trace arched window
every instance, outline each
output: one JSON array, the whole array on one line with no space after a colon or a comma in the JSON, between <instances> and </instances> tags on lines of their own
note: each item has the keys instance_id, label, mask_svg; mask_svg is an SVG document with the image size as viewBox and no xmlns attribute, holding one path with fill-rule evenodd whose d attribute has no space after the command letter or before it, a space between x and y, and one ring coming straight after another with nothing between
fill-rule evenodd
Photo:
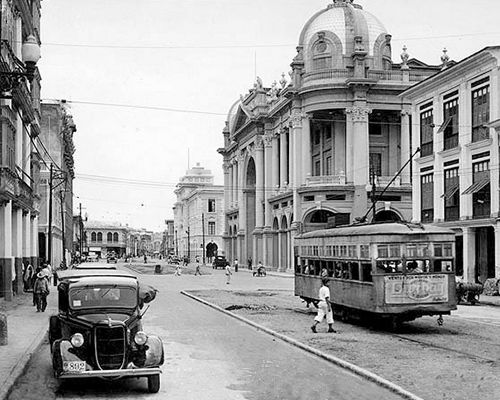
<instances>
[{"instance_id":1,"label":"arched window","mask_svg":"<svg viewBox=\"0 0 500 400\"><path fill-rule=\"evenodd\" d=\"M113 240L114 242L118 242L119 241L119 237L118 233L114 233L113 236Z\"/></svg>"},{"instance_id":2,"label":"arched window","mask_svg":"<svg viewBox=\"0 0 500 400\"><path fill-rule=\"evenodd\" d=\"M97 236L96 232L92 232L91 235L91 241L94 242L97 240Z\"/></svg>"},{"instance_id":3,"label":"arched window","mask_svg":"<svg viewBox=\"0 0 500 400\"><path fill-rule=\"evenodd\" d=\"M325 40L323 32L318 33L319 39L314 45L312 51L313 49L312 66L312 70L317 71L315 70L331 69L333 65L332 58L332 44Z\"/></svg>"},{"instance_id":4,"label":"arched window","mask_svg":"<svg viewBox=\"0 0 500 400\"><path fill-rule=\"evenodd\" d=\"M112 242L113 240L113 236L111 232L108 232L107 235L107 242Z\"/></svg>"},{"instance_id":5,"label":"arched window","mask_svg":"<svg viewBox=\"0 0 500 400\"><path fill-rule=\"evenodd\" d=\"M100 232L98 232L97 235L97 242L102 242L103 238L103 234Z\"/></svg>"}]
</instances>

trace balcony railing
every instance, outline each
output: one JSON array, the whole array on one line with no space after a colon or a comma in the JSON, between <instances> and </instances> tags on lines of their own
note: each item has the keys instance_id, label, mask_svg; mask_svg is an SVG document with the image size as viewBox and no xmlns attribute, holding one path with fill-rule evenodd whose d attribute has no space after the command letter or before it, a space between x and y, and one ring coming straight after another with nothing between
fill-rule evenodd
<instances>
[{"instance_id":1,"label":"balcony railing","mask_svg":"<svg viewBox=\"0 0 500 400\"><path fill-rule=\"evenodd\" d=\"M434 154L433 153L433 142L430 142L426 143L422 143L420 147L421 151L420 152L420 156L423 157Z\"/></svg>"},{"instance_id":2,"label":"balcony railing","mask_svg":"<svg viewBox=\"0 0 500 400\"><path fill-rule=\"evenodd\" d=\"M8 167L0 167L0 201L7 201L14 200L16 197L17 178Z\"/></svg>"},{"instance_id":3,"label":"balcony railing","mask_svg":"<svg viewBox=\"0 0 500 400\"><path fill-rule=\"evenodd\" d=\"M366 74L367 78L379 81L379 80L399 82L405 81L405 74L410 82L420 82L436 73L432 71L416 71L411 70L407 71L399 70L368 70ZM315 71L304 74L303 83L305 84L317 81L327 81L344 80L354 76L352 69L330 69L326 70Z\"/></svg>"},{"instance_id":4,"label":"balcony railing","mask_svg":"<svg viewBox=\"0 0 500 400\"><path fill-rule=\"evenodd\" d=\"M447 137L444 138L444 150L447 150L455 148L458 146L458 134L455 134L455 135Z\"/></svg>"},{"instance_id":5,"label":"balcony railing","mask_svg":"<svg viewBox=\"0 0 500 400\"><path fill-rule=\"evenodd\" d=\"M306 178L305 186L325 186L346 185L346 179L345 175L329 175L327 176L310 176Z\"/></svg>"},{"instance_id":6,"label":"balcony railing","mask_svg":"<svg viewBox=\"0 0 500 400\"><path fill-rule=\"evenodd\" d=\"M483 140L489 139L490 135L489 134L489 129L485 127L479 126L481 127L474 127L472 131L472 142L477 142Z\"/></svg>"}]
</instances>

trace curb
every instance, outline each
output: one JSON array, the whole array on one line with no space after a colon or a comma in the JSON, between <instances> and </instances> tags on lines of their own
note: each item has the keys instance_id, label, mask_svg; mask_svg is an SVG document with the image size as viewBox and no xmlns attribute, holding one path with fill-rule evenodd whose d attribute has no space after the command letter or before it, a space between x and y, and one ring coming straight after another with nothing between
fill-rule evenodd
<instances>
[{"instance_id":1,"label":"curb","mask_svg":"<svg viewBox=\"0 0 500 400\"><path fill-rule=\"evenodd\" d=\"M400 395L404 398L410 400L424 400L399 386L365 369L333 356L324 353L314 348L304 344L296 340L272 330L222 308L212 303L206 301L185 291L181 291L180 293L210 307L226 314L256 328L282 340L294 346L316 355L334 364L372 382L393 392Z\"/></svg>"},{"instance_id":2,"label":"curb","mask_svg":"<svg viewBox=\"0 0 500 400\"><path fill-rule=\"evenodd\" d=\"M41 347L45 338L47 334L47 327L43 326L39 331L34 339L28 348L21 357L16 364L0 389L0 399L7 399L11 392L18 379L23 375L26 370L27 366L35 352Z\"/></svg>"}]
</instances>

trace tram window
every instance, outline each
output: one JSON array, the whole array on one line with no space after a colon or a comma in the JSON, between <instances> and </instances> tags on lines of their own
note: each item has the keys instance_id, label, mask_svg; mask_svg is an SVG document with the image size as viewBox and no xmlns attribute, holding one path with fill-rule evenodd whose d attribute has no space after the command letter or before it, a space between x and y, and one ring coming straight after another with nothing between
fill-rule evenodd
<instances>
[{"instance_id":1,"label":"tram window","mask_svg":"<svg viewBox=\"0 0 500 400\"><path fill-rule=\"evenodd\" d=\"M379 245L377 246L378 252L378 257L381 258L388 258L389 256L389 250L388 245Z\"/></svg>"},{"instance_id":2,"label":"tram window","mask_svg":"<svg viewBox=\"0 0 500 400\"><path fill-rule=\"evenodd\" d=\"M350 262L349 265L350 275L350 279L355 280L360 280L359 268L359 264L355 262Z\"/></svg>"},{"instance_id":3,"label":"tram window","mask_svg":"<svg viewBox=\"0 0 500 400\"><path fill-rule=\"evenodd\" d=\"M345 245L341 245L340 248L340 256L342 257L346 257L347 255L347 246Z\"/></svg>"},{"instance_id":4,"label":"tram window","mask_svg":"<svg viewBox=\"0 0 500 400\"><path fill-rule=\"evenodd\" d=\"M333 257L338 257L339 255L339 249L337 245L332 246L333 248Z\"/></svg>"},{"instance_id":5,"label":"tram window","mask_svg":"<svg viewBox=\"0 0 500 400\"><path fill-rule=\"evenodd\" d=\"M389 248L390 257L397 258L401 257L401 253L400 246L399 244L397 245L390 245Z\"/></svg>"},{"instance_id":6,"label":"tram window","mask_svg":"<svg viewBox=\"0 0 500 400\"><path fill-rule=\"evenodd\" d=\"M328 245L327 247L326 245L326 256L330 256L331 258L332 254L332 246Z\"/></svg>"},{"instance_id":7,"label":"tram window","mask_svg":"<svg viewBox=\"0 0 500 400\"><path fill-rule=\"evenodd\" d=\"M334 262L332 261L328 261L327 263L327 267L328 277L333 277L334 275Z\"/></svg>"},{"instance_id":8,"label":"tram window","mask_svg":"<svg viewBox=\"0 0 500 400\"><path fill-rule=\"evenodd\" d=\"M361 264L362 272L362 278L361 280L365 282L372 282L372 275L371 271L372 267L371 263L363 263Z\"/></svg>"},{"instance_id":9,"label":"tram window","mask_svg":"<svg viewBox=\"0 0 500 400\"><path fill-rule=\"evenodd\" d=\"M319 255L318 248L318 246L313 246L313 254L311 255L317 256Z\"/></svg>"},{"instance_id":10,"label":"tram window","mask_svg":"<svg viewBox=\"0 0 500 400\"><path fill-rule=\"evenodd\" d=\"M434 272L449 272L453 271L453 265L452 261L448 260L434 260L434 269L433 267Z\"/></svg>"},{"instance_id":11,"label":"tram window","mask_svg":"<svg viewBox=\"0 0 500 400\"><path fill-rule=\"evenodd\" d=\"M417 255L417 248L416 244L407 244L406 247L407 253L407 257L416 257Z\"/></svg>"},{"instance_id":12,"label":"tram window","mask_svg":"<svg viewBox=\"0 0 500 400\"><path fill-rule=\"evenodd\" d=\"M357 249L356 245L349 245L348 248L348 257L353 258L358 258L357 255Z\"/></svg>"},{"instance_id":13,"label":"tram window","mask_svg":"<svg viewBox=\"0 0 500 400\"><path fill-rule=\"evenodd\" d=\"M370 254L369 249L370 249L369 245L360 245L360 258L370 258Z\"/></svg>"},{"instance_id":14,"label":"tram window","mask_svg":"<svg viewBox=\"0 0 500 400\"><path fill-rule=\"evenodd\" d=\"M341 278L344 279L350 279L350 264L352 263L343 262L342 265L342 273Z\"/></svg>"},{"instance_id":15,"label":"tram window","mask_svg":"<svg viewBox=\"0 0 500 400\"><path fill-rule=\"evenodd\" d=\"M341 278L342 276L342 263L340 262L335 262L335 267L334 274L335 278Z\"/></svg>"}]
</instances>

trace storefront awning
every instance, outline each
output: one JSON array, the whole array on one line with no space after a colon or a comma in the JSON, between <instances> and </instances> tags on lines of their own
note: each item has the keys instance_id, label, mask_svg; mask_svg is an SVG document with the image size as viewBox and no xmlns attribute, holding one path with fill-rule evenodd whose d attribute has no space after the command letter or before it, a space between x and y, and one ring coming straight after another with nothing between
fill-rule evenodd
<instances>
[{"instance_id":1,"label":"storefront awning","mask_svg":"<svg viewBox=\"0 0 500 400\"><path fill-rule=\"evenodd\" d=\"M446 190L446 192L440 197L447 199L451 198L459 189L459 184L457 183Z\"/></svg>"},{"instance_id":2,"label":"storefront awning","mask_svg":"<svg viewBox=\"0 0 500 400\"><path fill-rule=\"evenodd\" d=\"M484 178L484 179L477 181L479 182L474 183L465 190L462 194L471 194L479 192L482 189L490 183L490 179L488 178Z\"/></svg>"}]
</instances>

